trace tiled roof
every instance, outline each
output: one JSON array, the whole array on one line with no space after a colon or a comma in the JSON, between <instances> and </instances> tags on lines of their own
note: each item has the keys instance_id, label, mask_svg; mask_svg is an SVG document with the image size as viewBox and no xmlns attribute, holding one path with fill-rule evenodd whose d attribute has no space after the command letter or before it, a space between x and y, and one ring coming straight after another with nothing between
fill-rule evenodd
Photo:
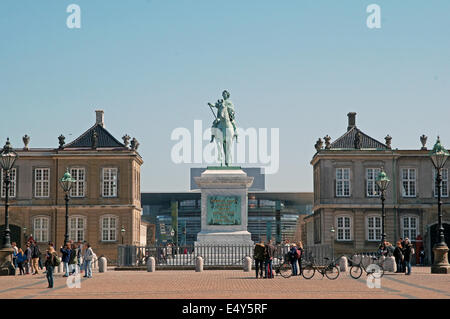
<instances>
[{"instance_id":1,"label":"tiled roof","mask_svg":"<svg viewBox=\"0 0 450 319\"><path fill-rule=\"evenodd\" d=\"M93 137L94 131L97 135L97 148L125 148L125 145L121 143L116 139L100 124L96 124L89 129L74 141L68 144L64 145L64 149L71 148L87 148L87 147L91 148L93 144Z\"/></svg>"},{"instance_id":2,"label":"tiled roof","mask_svg":"<svg viewBox=\"0 0 450 319\"><path fill-rule=\"evenodd\" d=\"M356 149L355 140L359 131L360 137L359 149L389 149L386 145L378 141L367 135L361 131L354 125L352 128L343 135L337 139L330 145L330 149Z\"/></svg>"}]
</instances>

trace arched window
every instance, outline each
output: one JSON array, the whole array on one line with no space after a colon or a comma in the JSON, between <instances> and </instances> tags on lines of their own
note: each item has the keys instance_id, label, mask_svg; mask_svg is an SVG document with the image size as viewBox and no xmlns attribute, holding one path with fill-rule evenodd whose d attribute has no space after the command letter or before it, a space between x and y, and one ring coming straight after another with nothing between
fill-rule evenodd
<instances>
[{"instance_id":1,"label":"arched window","mask_svg":"<svg viewBox=\"0 0 450 319\"><path fill-rule=\"evenodd\" d=\"M73 242L83 241L85 240L86 222L87 220L85 216L71 216L69 219L69 239L75 241Z\"/></svg>"},{"instance_id":2,"label":"arched window","mask_svg":"<svg viewBox=\"0 0 450 319\"><path fill-rule=\"evenodd\" d=\"M37 216L33 218L33 230L34 238L38 243L48 242L50 237L49 234L49 230L50 218L46 216Z\"/></svg>"},{"instance_id":3,"label":"arched window","mask_svg":"<svg viewBox=\"0 0 450 319\"><path fill-rule=\"evenodd\" d=\"M113 215L106 215L101 218L101 241L105 242L109 242L116 241L117 239L117 231L118 217Z\"/></svg>"}]
</instances>

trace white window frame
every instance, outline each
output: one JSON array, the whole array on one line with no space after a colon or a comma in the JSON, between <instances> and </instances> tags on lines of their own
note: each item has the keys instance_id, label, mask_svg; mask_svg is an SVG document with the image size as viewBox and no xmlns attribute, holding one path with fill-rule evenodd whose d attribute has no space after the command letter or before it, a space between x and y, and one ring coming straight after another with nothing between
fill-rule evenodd
<instances>
[{"instance_id":1,"label":"white window frame","mask_svg":"<svg viewBox=\"0 0 450 319\"><path fill-rule=\"evenodd\" d=\"M76 180L72 187L70 191L70 197L75 198L82 198L86 196L86 169L82 167L71 167L70 172L71 176ZM80 175L82 175L81 179Z\"/></svg>"},{"instance_id":2,"label":"white window frame","mask_svg":"<svg viewBox=\"0 0 450 319\"><path fill-rule=\"evenodd\" d=\"M106 168L102 168L102 177L101 175L102 182L101 184L102 190L101 189L102 197L107 198L112 198L117 197L118 189L118 168L114 167L104 167Z\"/></svg>"},{"instance_id":3,"label":"white window frame","mask_svg":"<svg viewBox=\"0 0 450 319\"><path fill-rule=\"evenodd\" d=\"M336 186L336 197L350 197L351 195L351 173L350 168L341 167L335 169ZM341 178L338 178L338 172L341 172ZM346 179L345 176L345 172L348 172L348 176ZM345 192L346 188L346 184L347 186L348 194Z\"/></svg>"},{"instance_id":4,"label":"white window frame","mask_svg":"<svg viewBox=\"0 0 450 319\"><path fill-rule=\"evenodd\" d=\"M418 226L419 220L418 216L411 215L401 216L401 231L402 237L403 239L407 237L411 240L409 241L415 241L416 238L419 233L419 228ZM411 220L415 218L415 227L411 227ZM408 220L408 224L407 227L405 227L405 220ZM412 230L414 230L415 233L413 237L413 235Z\"/></svg>"},{"instance_id":5,"label":"white window frame","mask_svg":"<svg viewBox=\"0 0 450 319\"><path fill-rule=\"evenodd\" d=\"M86 240L87 218L84 216L78 215L74 215L69 217L69 239L74 241L75 242L82 241ZM72 226L73 222L71 221L75 220L75 228ZM82 220L82 227L80 227L80 220Z\"/></svg>"},{"instance_id":6,"label":"white window frame","mask_svg":"<svg viewBox=\"0 0 450 319\"><path fill-rule=\"evenodd\" d=\"M335 240L338 241L351 241L353 237L353 221L351 216L349 215L337 215L335 219L335 227L336 235ZM342 219L342 223L340 226L340 219ZM348 221L348 227L346 222L346 221ZM342 238L340 238L341 233L342 234Z\"/></svg>"},{"instance_id":7,"label":"white window frame","mask_svg":"<svg viewBox=\"0 0 450 319\"><path fill-rule=\"evenodd\" d=\"M402 193L402 197L408 198L412 198L417 197L417 169L415 168L410 168L404 167L406 168L401 168L401 181ZM407 183L408 187L408 191L407 193L403 183ZM414 192L412 195L411 188L412 185L414 185ZM407 170L407 175L405 179L404 175L404 171ZM411 178L411 172L414 171L414 178Z\"/></svg>"},{"instance_id":8,"label":"white window frame","mask_svg":"<svg viewBox=\"0 0 450 319\"><path fill-rule=\"evenodd\" d=\"M101 232L100 234L102 243L103 242L117 242L118 238L118 224L119 220L118 216L112 215L105 215L100 218L100 225ZM115 224L112 228L111 224L111 220L115 220L114 224ZM104 221L108 220L106 228L104 222ZM107 239L105 239L105 232L107 232Z\"/></svg>"},{"instance_id":9,"label":"white window frame","mask_svg":"<svg viewBox=\"0 0 450 319\"><path fill-rule=\"evenodd\" d=\"M366 218L366 240L372 242L380 242L382 237L382 219L381 215L368 215ZM370 225L371 220L373 223L371 227ZM379 226L377 226L377 221L379 221ZM371 229L372 231L372 239L371 236Z\"/></svg>"},{"instance_id":10,"label":"white window frame","mask_svg":"<svg viewBox=\"0 0 450 319\"><path fill-rule=\"evenodd\" d=\"M17 175L17 168L12 168L10 171L10 177L9 194L9 198L15 198L16 196ZM0 184L1 192L1 198L5 198L6 196L6 189L4 183L4 171L5 170L1 169L1 186Z\"/></svg>"},{"instance_id":11,"label":"white window frame","mask_svg":"<svg viewBox=\"0 0 450 319\"><path fill-rule=\"evenodd\" d=\"M449 197L448 180L448 169L444 167L441 171L442 178L441 187L441 197L445 197L443 198ZM438 197L437 191L436 178L436 169L433 167L432 181L434 197Z\"/></svg>"},{"instance_id":12,"label":"white window frame","mask_svg":"<svg viewBox=\"0 0 450 319\"><path fill-rule=\"evenodd\" d=\"M50 168L35 168L34 171L34 197L37 198L49 198L50 196ZM41 171L41 174L42 178L38 180L38 171ZM44 179L44 172L47 172L47 179ZM40 189L41 191L42 192L38 193L38 185L40 185Z\"/></svg>"},{"instance_id":13,"label":"white window frame","mask_svg":"<svg viewBox=\"0 0 450 319\"><path fill-rule=\"evenodd\" d=\"M33 230L34 238L37 242L42 243L49 242L50 236L50 217L48 216L35 216L33 219ZM46 224L46 227L44 227L44 220ZM36 224L39 222L39 225Z\"/></svg>"},{"instance_id":14,"label":"white window frame","mask_svg":"<svg viewBox=\"0 0 450 319\"><path fill-rule=\"evenodd\" d=\"M381 193L377 184L376 181L382 169L378 168L366 168L366 196L369 197L380 197ZM369 188L371 188L372 192L370 192ZM372 172L371 174L369 173Z\"/></svg>"}]
</instances>

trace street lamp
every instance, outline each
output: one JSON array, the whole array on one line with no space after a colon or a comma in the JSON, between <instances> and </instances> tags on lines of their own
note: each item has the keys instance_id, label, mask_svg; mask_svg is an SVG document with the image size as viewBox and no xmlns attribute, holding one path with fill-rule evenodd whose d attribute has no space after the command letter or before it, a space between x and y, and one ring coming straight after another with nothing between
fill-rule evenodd
<instances>
[{"instance_id":1,"label":"street lamp","mask_svg":"<svg viewBox=\"0 0 450 319\"><path fill-rule=\"evenodd\" d=\"M65 203L66 207L65 222L66 222L65 226L65 230L64 245L69 241L68 227L69 219L68 209L69 197L69 193L73 185L73 184L76 180L72 178L71 174L69 173L69 169L67 168L65 173L61 179L60 184L62 188L65 193Z\"/></svg>"},{"instance_id":2,"label":"street lamp","mask_svg":"<svg viewBox=\"0 0 450 319\"><path fill-rule=\"evenodd\" d=\"M334 240L335 230L333 224L330 229L331 236L332 252L332 260L334 260Z\"/></svg>"},{"instance_id":3,"label":"street lamp","mask_svg":"<svg viewBox=\"0 0 450 319\"><path fill-rule=\"evenodd\" d=\"M122 244L123 246L124 242L124 236L126 231L123 225L122 224L121 230Z\"/></svg>"},{"instance_id":4,"label":"street lamp","mask_svg":"<svg viewBox=\"0 0 450 319\"><path fill-rule=\"evenodd\" d=\"M440 140L438 135L437 140L430 154L431 159L435 169L436 169L436 181L438 200L438 230L439 242L435 244L433 248L434 256L434 262L431 269L431 273L450 273L450 266L448 262L448 251L449 249L445 241L443 224L442 223L442 212L441 208L442 204L441 195L442 169L446 163L447 159L450 154L441 144Z\"/></svg>"},{"instance_id":5,"label":"street lamp","mask_svg":"<svg viewBox=\"0 0 450 319\"><path fill-rule=\"evenodd\" d=\"M5 185L5 224L4 239L2 244L2 248L6 248L8 249L12 247L11 244L9 224L9 214L8 210L9 206L9 190L11 181L10 178L10 170L13 168L14 164L18 157L18 154L13 151L8 137L7 140L0 154L0 165L3 171L3 182Z\"/></svg>"},{"instance_id":6,"label":"street lamp","mask_svg":"<svg viewBox=\"0 0 450 319\"><path fill-rule=\"evenodd\" d=\"M377 178L376 183L381 193L382 209L382 233L381 244L382 242L383 244L386 239L385 226L385 217L386 217L384 204L385 200L385 193L390 183L390 181L386 174L384 170L384 168L382 168Z\"/></svg>"}]
</instances>

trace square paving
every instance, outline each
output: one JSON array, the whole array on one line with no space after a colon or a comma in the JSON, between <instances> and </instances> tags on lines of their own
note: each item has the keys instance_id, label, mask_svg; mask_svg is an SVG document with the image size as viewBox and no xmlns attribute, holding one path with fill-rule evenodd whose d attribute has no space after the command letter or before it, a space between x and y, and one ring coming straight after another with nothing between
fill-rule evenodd
<instances>
[{"instance_id":1,"label":"square paving","mask_svg":"<svg viewBox=\"0 0 450 319\"><path fill-rule=\"evenodd\" d=\"M250 273L237 270L205 270L204 272L167 270L150 273L142 271L115 271L111 270L105 273L95 272L93 278L88 279L81 277L80 288L69 288L62 274L55 274L55 283L53 289L48 289L45 274L8 277L0 277L0 298L5 299L74 298L93 299L91 298L138 299L146 298L155 299L275 299L308 299L337 298L354 299L405 298L410 299L421 298L446 299L450 298L450 275L430 274L430 267L414 267L411 276L400 274L386 273L381 279L380 288L368 288L365 274L357 280L351 278L348 274L342 273L337 280L329 280L316 273L312 280L307 280L302 277L293 277L286 279L278 275L273 279L254 279L254 271Z\"/></svg>"}]
</instances>

